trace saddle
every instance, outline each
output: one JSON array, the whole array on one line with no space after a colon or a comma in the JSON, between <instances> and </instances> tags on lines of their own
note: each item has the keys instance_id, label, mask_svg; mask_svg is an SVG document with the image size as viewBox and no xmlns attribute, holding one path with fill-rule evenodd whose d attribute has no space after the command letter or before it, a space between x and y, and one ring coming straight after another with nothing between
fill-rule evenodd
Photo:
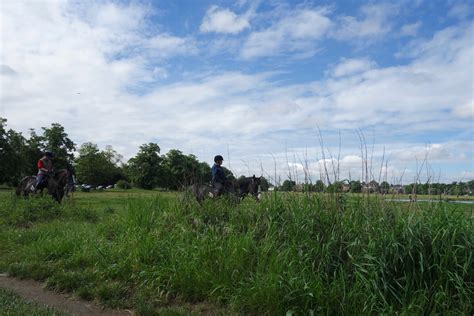
<instances>
[{"instance_id":1,"label":"saddle","mask_svg":"<svg viewBox=\"0 0 474 316\"><path fill-rule=\"evenodd\" d=\"M44 175L46 176L42 177L40 182L38 184L37 182L36 190L41 190L47 187L48 185L49 175ZM38 179L37 175L36 178L37 179Z\"/></svg>"}]
</instances>

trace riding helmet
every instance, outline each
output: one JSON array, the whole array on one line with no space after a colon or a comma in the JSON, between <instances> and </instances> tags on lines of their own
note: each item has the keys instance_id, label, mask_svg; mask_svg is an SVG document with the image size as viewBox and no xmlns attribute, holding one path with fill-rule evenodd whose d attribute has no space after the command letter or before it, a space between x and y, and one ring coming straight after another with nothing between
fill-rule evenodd
<instances>
[{"instance_id":1,"label":"riding helmet","mask_svg":"<svg viewBox=\"0 0 474 316\"><path fill-rule=\"evenodd\" d=\"M214 158L214 162L223 161L224 160L222 156L220 155L216 155Z\"/></svg>"}]
</instances>

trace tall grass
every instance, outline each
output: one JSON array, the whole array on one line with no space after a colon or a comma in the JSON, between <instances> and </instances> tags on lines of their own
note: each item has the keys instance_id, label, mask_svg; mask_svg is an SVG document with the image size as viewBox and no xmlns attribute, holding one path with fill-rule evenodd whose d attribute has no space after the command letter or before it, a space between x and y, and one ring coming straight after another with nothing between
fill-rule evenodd
<instances>
[{"instance_id":1,"label":"tall grass","mask_svg":"<svg viewBox=\"0 0 474 316\"><path fill-rule=\"evenodd\" d=\"M273 194L265 197L260 204L250 201L235 205L225 200L207 201L201 206L196 203L161 195L124 200L124 209L105 208L91 210L69 204L60 208L59 215L35 222L27 228L12 221L3 222L0 236L3 240L0 268L15 276L44 280L50 288L62 291L72 291L86 299L96 298L108 306L133 308L140 314L153 314L171 306L189 306L190 310L204 302L210 311L225 313L280 315L295 314L468 314L473 313L474 279L473 257L474 235L472 215L442 203L420 205L388 203L368 196ZM39 202L31 200L20 204L8 203L10 218Z\"/></svg>"}]
</instances>

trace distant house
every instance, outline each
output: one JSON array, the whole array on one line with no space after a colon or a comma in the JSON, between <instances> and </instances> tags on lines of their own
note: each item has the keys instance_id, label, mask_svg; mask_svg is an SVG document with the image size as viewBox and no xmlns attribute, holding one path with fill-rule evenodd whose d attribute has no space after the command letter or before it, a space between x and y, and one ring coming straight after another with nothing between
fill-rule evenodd
<instances>
[{"instance_id":1,"label":"distant house","mask_svg":"<svg viewBox=\"0 0 474 316\"><path fill-rule=\"evenodd\" d=\"M303 192L303 188L304 188L303 184L297 184L293 187L293 191L299 192Z\"/></svg>"},{"instance_id":2,"label":"distant house","mask_svg":"<svg viewBox=\"0 0 474 316\"><path fill-rule=\"evenodd\" d=\"M395 185L391 187L389 193L394 194L405 194L405 190L403 186L401 185Z\"/></svg>"},{"instance_id":3,"label":"distant house","mask_svg":"<svg viewBox=\"0 0 474 316\"><path fill-rule=\"evenodd\" d=\"M343 183L341 189L343 190L341 191L345 193L350 191L351 187L349 184L345 183Z\"/></svg>"},{"instance_id":4,"label":"distant house","mask_svg":"<svg viewBox=\"0 0 474 316\"><path fill-rule=\"evenodd\" d=\"M379 184L374 180L373 180L368 183L364 183L362 187L362 192L365 193L374 193L379 192Z\"/></svg>"}]
</instances>

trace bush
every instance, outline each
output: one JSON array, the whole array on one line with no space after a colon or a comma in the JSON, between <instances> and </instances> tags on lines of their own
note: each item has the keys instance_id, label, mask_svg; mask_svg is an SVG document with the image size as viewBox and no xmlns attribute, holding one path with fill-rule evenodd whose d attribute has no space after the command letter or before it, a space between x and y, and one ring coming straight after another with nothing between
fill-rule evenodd
<instances>
[{"instance_id":1,"label":"bush","mask_svg":"<svg viewBox=\"0 0 474 316\"><path fill-rule=\"evenodd\" d=\"M115 185L116 188L123 189L131 189L132 187L130 183L124 180L119 180Z\"/></svg>"}]
</instances>

